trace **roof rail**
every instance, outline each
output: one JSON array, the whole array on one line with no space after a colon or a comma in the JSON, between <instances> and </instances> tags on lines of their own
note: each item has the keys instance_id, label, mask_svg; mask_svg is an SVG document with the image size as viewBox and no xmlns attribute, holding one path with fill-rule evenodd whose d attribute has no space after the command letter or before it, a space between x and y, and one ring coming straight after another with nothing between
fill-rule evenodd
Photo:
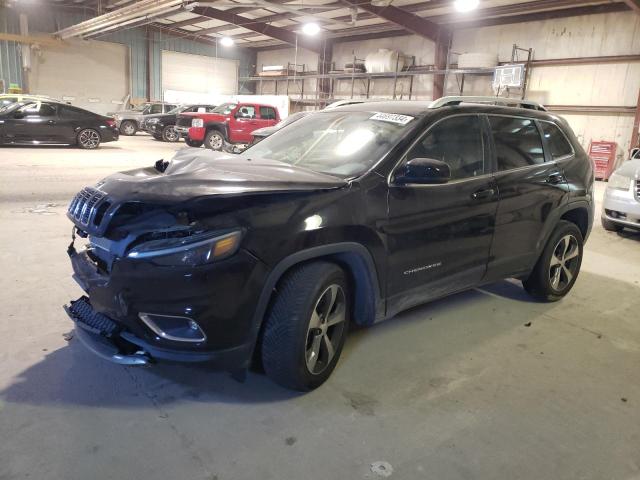
<instances>
[{"instance_id":1,"label":"roof rail","mask_svg":"<svg viewBox=\"0 0 640 480\"><path fill-rule=\"evenodd\" d=\"M448 106L456 106L463 103L468 104L484 104L508 106L543 111L548 111L545 107L539 103L534 101L512 98L485 96L446 96L432 102L429 106L429 108L438 108Z\"/></svg>"}]
</instances>

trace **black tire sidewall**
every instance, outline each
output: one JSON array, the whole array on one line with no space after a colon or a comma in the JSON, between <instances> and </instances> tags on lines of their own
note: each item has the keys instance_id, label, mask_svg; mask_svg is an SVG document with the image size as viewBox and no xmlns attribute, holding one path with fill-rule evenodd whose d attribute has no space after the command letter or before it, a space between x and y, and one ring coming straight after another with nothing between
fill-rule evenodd
<instances>
[{"instance_id":1,"label":"black tire sidewall","mask_svg":"<svg viewBox=\"0 0 640 480\"><path fill-rule=\"evenodd\" d=\"M224 137L221 132L220 132L216 130L211 130L206 134L204 143L206 148L216 151L222 150L224 146ZM214 149L211 145L211 138L213 137L216 136L220 138L221 140L221 145L219 149Z\"/></svg>"},{"instance_id":2,"label":"black tire sidewall","mask_svg":"<svg viewBox=\"0 0 640 480\"><path fill-rule=\"evenodd\" d=\"M101 142L101 138L99 132L91 128L86 128L81 130L80 130L77 135L77 145L82 149L90 150L91 149L96 149L100 146ZM87 147L82 144L79 139L80 139L81 134L86 131L91 131L95 132L98 136L99 139L97 144L95 146L91 147Z\"/></svg>"},{"instance_id":3,"label":"black tire sidewall","mask_svg":"<svg viewBox=\"0 0 640 480\"><path fill-rule=\"evenodd\" d=\"M286 285L282 285L267 319L262 344L262 364L267 375L282 386L300 391L308 391L316 388L326 381L337 365L347 336L351 315L352 298L345 274L341 268L334 264L326 262L317 262L311 271L312 275L306 276L304 281L293 283L291 277L283 279L290 282L289 296ZM335 346L335 354L330 363L321 373L313 374L308 371L305 354L308 329L312 312L321 294L332 284L337 284L343 289L346 305L346 315L344 328L338 345ZM268 336L274 334L275 341Z\"/></svg>"},{"instance_id":4,"label":"black tire sidewall","mask_svg":"<svg viewBox=\"0 0 640 480\"><path fill-rule=\"evenodd\" d=\"M565 221L561 221L550 237L542 254L532 273L525 282L525 286L530 293L539 298L548 301L555 301L562 298L571 291L580 273L584 250L584 241L580 229L573 223ZM567 235L572 235L578 240L579 256L576 271L571 281L565 288L560 291L555 290L551 285L549 275L550 261L556 247L561 238Z\"/></svg>"},{"instance_id":5,"label":"black tire sidewall","mask_svg":"<svg viewBox=\"0 0 640 480\"><path fill-rule=\"evenodd\" d=\"M162 134L161 139L166 142L174 143L179 141L179 136L177 135L177 131L176 134L177 138L174 140L167 139L166 134L169 130L174 128L171 126L165 126L162 131Z\"/></svg>"},{"instance_id":6,"label":"black tire sidewall","mask_svg":"<svg viewBox=\"0 0 640 480\"><path fill-rule=\"evenodd\" d=\"M187 137L185 140L185 143L190 147L196 148L200 148L202 146L202 142L193 140Z\"/></svg>"},{"instance_id":7,"label":"black tire sidewall","mask_svg":"<svg viewBox=\"0 0 640 480\"><path fill-rule=\"evenodd\" d=\"M130 120L126 120L121 123L120 128L120 133L123 135L128 136L132 136L136 134L137 132L137 128L136 123ZM132 133L125 133L125 125L130 125L134 128Z\"/></svg>"}]
</instances>

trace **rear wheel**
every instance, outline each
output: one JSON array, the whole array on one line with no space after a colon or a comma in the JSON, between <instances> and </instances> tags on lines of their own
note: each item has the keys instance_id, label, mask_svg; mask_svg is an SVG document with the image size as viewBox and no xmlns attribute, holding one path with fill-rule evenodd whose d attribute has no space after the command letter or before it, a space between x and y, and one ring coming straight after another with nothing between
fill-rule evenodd
<instances>
[{"instance_id":1,"label":"rear wheel","mask_svg":"<svg viewBox=\"0 0 640 480\"><path fill-rule=\"evenodd\" d=\"M278 287L278 292L265 324L261 345L262 363L268 376L277 383L285 387L301 391L307 391L318 387L327 380L337 363L345 341L350 315L351 297L343 270L335 264L327 262L314 262L296 268L287 274Z\"/></svg>"},{"instance_id":2,"label":"rear wheel","mask_svg":"<svg viewBox=\"0 0 640 480\"><path fill-rule=\"evenodd\" d=\"M167 142L175 142L179 141L180 137L178 133L177 133L172 125L168 125L170 126L165 126L162 131L162 140L166 141Z\"/></svg>"},{"instance_id":3,"label":"rear wheel","mask_svg":"<svg viewBox=\"0 0 640 480\"><path fill-rule=\"evenodd\" d=\"M131 136L136 134L137 130L137 126L135 122L130 120L123 120L120 126L120 132L122 135Z\"/></svg>"},{"instance_id":4,"label":"rear wheel","mask_svg":"<svg viewBox=\"0 0 640 480\"><path fill-rule=\"evenodd\" d=\"M607 231L618 232L622 231L624 227L623 226L611 221L607 219L603 216L602 218L601 216L601 221L603 228Z\"/></svg>"},{"instance_id":5,"label":"rear wheel","mask_svg":"<svg viewBox=\"0 0 640 480\"><path fill-rule=\"evenodd\" d=\"M209 130L206 135L204 143L205 147L216 151L221 150L224 144L224 137L220 131L214 130Z\"/></svg>"},{"instance_id":6,"label":"rear wheel","mask_svg":"<svg viewBox=\"0 0 640 480\"><path fill-rule=\"evenodd\" d=\"M560 221L555 231L551 236L536 265L527 279L522 282L526 291L535 298L545 301L557 301L566 295L572 288L579 274L583 253L583 238L580 230L575 224L565 221Z\"/></svg>"},{"instance_id":7,"label":"rear wheel","mask_svg":"<svg viewBox=\"0 0 640 480\"><path fill-rule=\"evenodd\" d=\"M77 143L80 148L87 149L94 149L98 147L100 143L101 139L99 134L96 130L90 129L83 129L78 133L77 138Z\"/></svg>"},{"instance_id":8,"label":"rear wheel","mask_svg":"<svg viewBox=\"0 0 640 480\"><path fill-rule=\"evenodd\" d=\"M196 141L191 139L187 137L186 139L185 137L185 142L188 146L197 148L202 146L204 142L200 141Z\"/></svg>"}]
</instances>

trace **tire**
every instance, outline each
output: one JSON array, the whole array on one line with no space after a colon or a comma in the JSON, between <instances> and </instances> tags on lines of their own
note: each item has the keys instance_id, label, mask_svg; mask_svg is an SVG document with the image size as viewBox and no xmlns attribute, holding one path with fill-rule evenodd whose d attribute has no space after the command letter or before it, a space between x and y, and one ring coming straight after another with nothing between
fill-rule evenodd
<instances>
[{"instance_id":1,"label":"tire","mask_svg":"<svg viewBox=\"0 0 640 480\"><path fill-rule=\"evenodd\" d=\"M78 132L77 137L77 144L80 148L85 149L96 149L100 145L101 139L99 134L96 130L92 129L83 129Z\"/></svg>"},{"instance_id":2,"label":"tire","mask_svg":"<svg viewBox=\"0 0 640 480\"><path fill-rule=\"evenodd\" d=\"M191 140L189 137L185 138L185 142L188 146L198 148L202 146L203 145L203 141L199 141Z\"/></svg>"},{"instance_id":3,"label":"tire","mask_svg":"<svg viewBox=\"0 0 640 480\"><path fill-rule=\"evenodd\" d=\"M622 225L618 224L607 219L603 216L602 218L601 216L601 222L602 226L606 231L615 232L619 232L623 230L624 228Z\"/></svg>"},{"instance_id":4,"label":"tire","mask_svg":"<svg viewBox=\"0 0 640 480\"><path fill-rule=\"evenodd\" d=\"M580 229L573 223L566 221L560 221L548 242L533 270L527 279L523 281L524 288L530 295L539 300L550 302L560 300L571 290L579 274L583 255L583 239Z\"/></svg>"},{"instance_id":5,"label":"tire","mask_svg":"<svg viewBox=\"0 0 640 480\"><path fill-rule=\"evenodd\" d=\"M132 136L136 134L138 129L136 122L129 120L125 120L121 122L120 127L119 129L121 134L127 136Z\"/></svg>"},{"instance_id":6,"label":"tire","mask_svg":"<svg viewBox=\"0 0 640 480\"><path fill-rule=\"evenodd\" d=\"M207 132L205 137L204 144L206 148L211 149L217 151L221 150L224 145L224 137L222 133L217 130L211 130Z\"/></svg>"},{"instance_id":7,"label":"tire","mask_svg":"<svg viewBox=\"0 0 640 480\"><path fill-rule=\"evenodd\" d=\"M351 305L351 297L344 271L336 265L329 262L319 261L300 266L287 273L279 284L276 296L265 322L260 347L263 367L268 377L283 387L299 391L309 391L318 387L327 380L337 363L344 344L350 319Z\"/></svg>"},{"instance_id":8,"label":"tire","mask_svg":"<svg viewBox=\"0 0 640 480\"><path fill-rule=\"evenodd\" d=\"M170 124L169 126L165 126L162 131L162 137L161 137L163 141L168 142L174 143L179 141L180 137L180 136Z\"/></svg>"}]
</instances>

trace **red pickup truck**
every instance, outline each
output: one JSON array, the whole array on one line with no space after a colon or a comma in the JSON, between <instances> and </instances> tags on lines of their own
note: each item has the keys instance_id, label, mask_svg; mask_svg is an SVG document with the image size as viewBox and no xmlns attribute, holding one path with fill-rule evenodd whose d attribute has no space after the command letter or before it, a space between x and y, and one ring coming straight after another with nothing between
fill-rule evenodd
<instances>
[{"instance_id":1,"label":"red pickup truck","mask_svg":"<svg viewBox=\"0 0 640 480\"><path fill-rule=\"evenodd\" d=\"M273 106L243 102L241 103L227 103L220 105L210 112L192 112L180 114L177 119L175 129L178 133L184 137L188 146L199 147L204 144L208 148L215 150L221 150L225 143L234 144L249 144L252 139L251 133L256 129L276 125L280 120L278 109Z\"/></svg>"}]
</instances>

